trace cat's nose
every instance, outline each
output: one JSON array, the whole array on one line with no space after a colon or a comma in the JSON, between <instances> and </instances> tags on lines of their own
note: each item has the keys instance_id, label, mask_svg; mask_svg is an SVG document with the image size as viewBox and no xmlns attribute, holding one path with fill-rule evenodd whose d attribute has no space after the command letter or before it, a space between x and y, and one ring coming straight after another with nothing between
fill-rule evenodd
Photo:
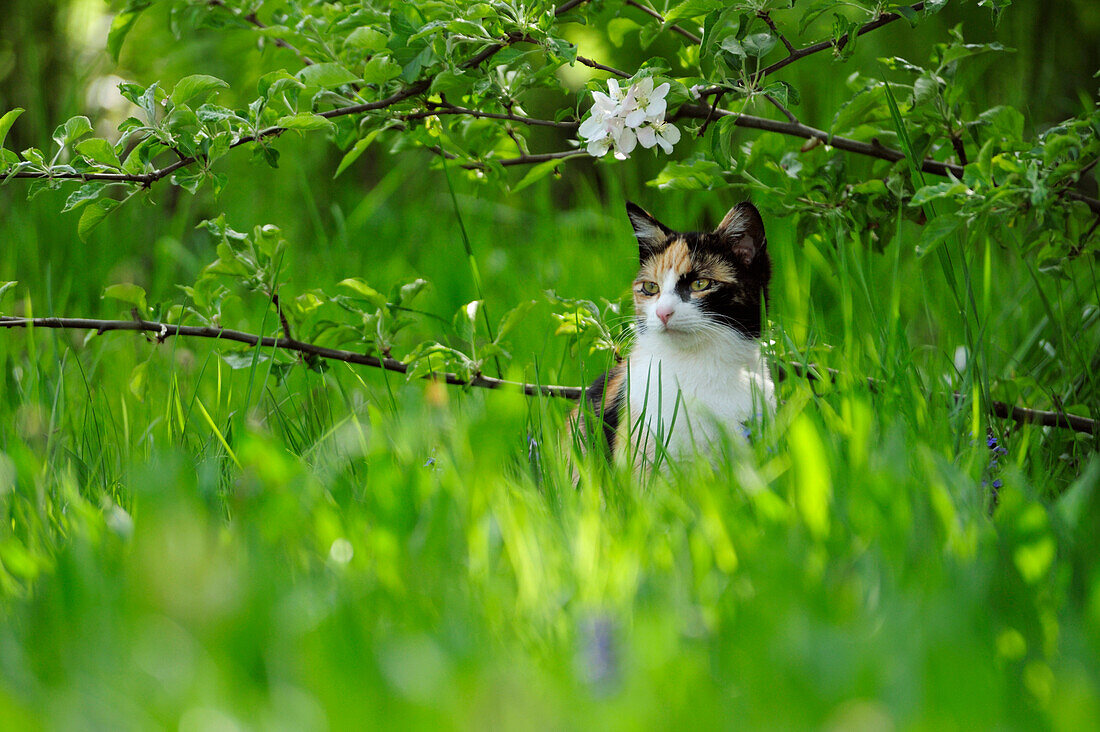
<instances>
[{"instance_id":1,"label":"cat's nose","mask_svg":"<svg viewBox=\"0 0 1100 732\"><path fill-rule=\"evenodd\" d=\"M670 318L674 311L671 306L658 305L656 309L656 314L663 324L667 325Z\"/></svg>"}]
</instances>

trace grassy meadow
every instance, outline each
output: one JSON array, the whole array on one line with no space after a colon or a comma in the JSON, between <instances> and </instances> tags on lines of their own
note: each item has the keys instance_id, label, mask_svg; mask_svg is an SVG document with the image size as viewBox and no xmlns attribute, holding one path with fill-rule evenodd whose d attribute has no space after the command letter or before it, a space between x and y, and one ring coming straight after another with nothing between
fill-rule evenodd
<instances>
[{"instance_id":1,"label":"grassy meadow","mask_svg":"<svg viewBox=\"0 0 1100 732\"><path fill-rule=\"evenodd\" d=\"M565 454L568 401L434 384L339 362L320 369L206 339L156 341L131 333L0 328L0 725L5 729L331 730L372 728L637 729L688 727L855 730L1093 728L1100 719L1100 459L1096 435L993 418L979 397L1100 418L1100 276L1095 247L1056 272L975 230L945 247L948 257L919 256L920 225L899 219L893 230L847 234L824 212L810 233L763 207L774 271L766 350L776 364L812 363L841 372L834 383L789 377L779 387L781 406L715 465L703 460L646 480L588 461L575 489ZM420 277L430 283L396 349L450 337L453 313L479 296L458 221L466 226L490 321L528 299L537 303L509 337L504 376L530 382L578 385L599 374L609 359L558 334L547 289L568 298L627 300L638 253L622 204L634 199L672 227L711 227L747 189L664 191L643 185L664 164L646 153L617 164L579 160L517 194L484 187L475 175L450 170L452 186L427 151L374 149L334 180L340 153L319 135L287 135L278 171L233 154L222 163L232 182L218 197L155 186L147 203L130 202L81 243L74 214L58 215L68 191L48 191L27 202L23 180L0 187L0 281L19 280L0 300L0 314L128 318L128 305L101 296L106 285L134 281L157 303L172 303L216 255L214 239L195 225L222 212L235 229L278 225L288 243L279 281L284 300L356 276L382 292ZM76 44L73 30L99 3L59 3L52 27L20 0L2 48L68 38L74 44L50 82L31 75L0 77L2 106L41 106L12 132L23 146L43 143L59 120L88 110L88 87L105 74L172 80L198 69L248 86L273 63L246 32L173 41L155 12L133 31L118 69L102 52ZM1017 48L979 92L1026 109L1036 129L1071 112L1077 87L1095 92L1094 68L1051 82L1029 9L1012 7L996 31L980 8L866 40L849 64L792 65L808 122L827 123L852 68L873 69L878 55L922 52L956 21ZM241 291L234 294L230 327L275 334L279 326L269 300ZM849 159L872 175L880 163Z\"/></svg>"}]
</instances>

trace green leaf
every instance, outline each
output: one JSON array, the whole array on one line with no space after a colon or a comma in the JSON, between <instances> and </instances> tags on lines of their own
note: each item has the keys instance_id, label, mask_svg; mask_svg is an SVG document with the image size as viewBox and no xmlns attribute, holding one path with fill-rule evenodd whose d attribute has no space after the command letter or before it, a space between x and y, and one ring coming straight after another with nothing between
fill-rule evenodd
<instances>
[{"instance_id":1,"label":"green leaf","mask_svg":"<svg viewBox=\"0 0 1100 732\"><path fill-rule=\"evenodd\" d=\"M774 48L778 41L777 38L769 33L758 33L747 36L741 41L741 45L745 52L750 56L758 58L764 57Z\"/></svg>"},{"instance_id":2,"label":"green leaf","mask_svg":"<svg viewBox=\"0 0 1100 732\"><path fill-rule=\"evenodd\" d=\"M629 18L620 17L611 19L608 23L607 28L608 38L615 47L621 47L623 44L628 33L635 32L641 27L640 24Z\"/></svg>"},{"instance_id":3,"label":"green leaf","mask_svg":"<svg viewBox=\"0 0 1100 732\"><path fill-rule=\"evenodd\" d=\"M474 300L458 308L453 318L452 323L457 337L467 342L472 341L475 334L477 313L482 304L482 300Z\"/></svg>"},{"instance_id":4,"label":"green leaf","mask_svg":"<svg viewBox=\"0 0 1100 732\"><path fill-rule=\"evenodd\" d=\"M292 89L301 89L305 87L298 79L291 75L284 69L279 70L267 73L260 78L257 85L259 94L263 97L270 98Z\"/></svg>"},{"instance_id":5,"label":"green leaf","mask_svg":"<svg viewBox=\"0 0 1100 732\"><path fill-rule=\"evenodd\" d=\"M1022 139L1025 119L1022 114L1015 108L1006 106L996 106L981 113L977 118L982 122L990 125L991 129L1000 136L1012 141L1018 141Z\"/></svg>"},{"instance_id":6,"label":"green leaf","mask_svg":"<svg viewBox=\"0 0 1100 732\"><path fill-rule=\"evenodd\" d=\"M962 223L962 219L953 213L939 215L924 225L917 247L917 257L925 257L956 231Z\"/></svg>"},{"instance_id":7,"label":"green leaf","mask_svg":"<svg viewBox=\"0 0 1100 732\"><path fill-rule=\"evenodd\" d=\"M724 50L742 59L746 58L748 54L738 39L734 36L729 36L722 40L720 47Z\"/></svg>"},{"instance_id":8,"label":"green leaf","mask_svg":"<svg viewBox=\"0 0 1100 732\"><path fill-rule=\"evenodd\" d=\"M406 305L422 292L429 284L427 280L419 278L400 287L397 294L396 301L396 305Z\"/></svg>"},{"instance_id":9,"label":"green leaf","mask_svg":"<svg viewBox=\"0 0 1100 732\"><path fill-rule=\"evenodd\" d=\"M558 159L543 162L531 167L517 184L511 188L511 193L516 193L522 190L555 171L560 166L565 162L565 159Z\"/></svg>"},{"instance_id":10,"label":"green leaf","mask_svg":"<svg viewBox=\"0 0 1100 732\"><path fill-rule=\"evenodd\" d=\"M909 204L916 207L922 206L931 201L943 198L953 197L954 195L967 192L967 187L962 182L954 180L951 180L925 186L916 191Z\"/></svg>"},{"instance_id":11,"label":"green leaf","mask_svg":"<svg viewBox=\"0 0 1100 732\"><path fill-rule=\"evenodd\" d=\"M368 52L380 51L386 48L388 41L388 36L373 28L367 27L359 27L352 31L345 39L344 43L345 47L349 47Z\"/></svg>"},{"instance_id":12,"label":"green leaf","mask_svg":"<svg viewBox=\"0 0 1100 732\"><path fill-rule=\"evenodd\" d=\"M62 213L72 210L81 206L100 197L101 192L110 184L102 181L92 181L83 185L71 194L68 198L62 210Z\"/></svg>"},{"instance_id":13,"label":"green leaf","mask_svg":"<svg viewBox=\"0 0 1100 732\"><path fill-rule=\"evenodd\" d=\"M402 71L402 67L386 56L375 56L364 66L363 79L364 83L371 84L382 84L390 80L399 77Z\"/></svg>"},{"instance_id":14,"label":"green leaf","mask_svg":"<svg viewBox=\"0 0 1100 732\"><path fill-rule=\"evenodd\" d=\"M278 168L279 151L273 147L262 142L257 142L253 149L253 155L254 159L261 160L273 168Z\"/></svg>"},{"instance_id":15,"label":"green leaf","mask_svg":"<svg viewBox=\"0 0 1100 732\"><path fill-rule=\"evenodd\" d=\"M837 0L817 0L806 6L799 6L803 7L798 29L799 34L803 34L808 26L826 12L838 6Z\"/></svg>"},{"instance_id":16,"label":"green leaf","mask_svg":"<svg viewBox=\"0 0 1100 732\"><path fill-rule=\"evenodd\" d=\"M463 93L470 89L475 80L473 74L466 74L460 71L453 71L448 69L439 73L432 81L430 92L433 94L458 94Z\"/></svg>"},{"instance_id":17,"label":"green leaf","mask_svg":"<svg viewBox=\"0 0 1100 732\"><path fill-rule=\"evenodd\" d=\"M2 148L8 132L15 121L25 110L22 108L14 108L3 115L0 119L0 148Z\"/></svg>"},{"instance_id":18,"label":"green leaf","mask_svg":"<svg viewBox=\"0 0 1100 732\"><path fill-rule=\"evenodd\" d=\"M313 86L325 88L332 88L359 81L360 78L338 63L328 62L306 66L298 72L297 77L305 86Z\"/></svg>"},{"instance_id":19,"label":"green leaf","mask_svg":"<svg viewBox=\"0 0 1100 732\"><path fill-rule=\"evenodd\" d=\"M4 281L0 283L0 300L2 300L4 296L7 292L12 290L18 283L18 281Z\"/></svg>"},{"instance_id":20,"label":"green leaf","mask_svg":"<svg viewBox=\"0 0 1100 732\"><path fill-rule=\"evenodd\" d=\"M148 360L138 364L132 369L128 385L130 391L139 401L144 402L148 383Z\"/></svg>"},{"instance_id":21,"label":"green leaf","mask_svg":"<svg viewBox=\"0 0 1100 732\"><path fill-rule=\"evenodd\" d=\"M178 172L172 175L170 179L171 184L182 188L194 195L199 188L205 181L208 175L206 171L200 170L200 171L188 173Z\"/></svg>"},{"instance_id":22,"label":"green leaf","mask_svg":"<svg viewBox=\"0 0 1100 732\"><path fill-rule=\"evenodd\" d=\"M142 311L146 310L147 305L145 289L133 283L123 283L107 286L104 290L102 297L115 299L132 305Z\"/></svg>"},{"instance_id":23,"label":"green leaf","mask_svg":"<svg viewBox=\"0 0 1100 732\"><path fill-rule=\"evenodd\" d=\"M911 27L916 27L918 16L916 11L910 6L903 3L894 3L888 6L888 10L901 16L907 20Z\"/></svg>"},{"instance_id":24,"label":"green leaf","mask_svg":"<svg viewBox=\"0 0 1100 732\"><path fill-rule=\"evenodd\" d=\"M152 3L146 0L137 0L129 3L125 10L117 14L112 20L107 41L107 50L117 63L123 42L143 10Z\"/></svg>"},{"instance_id":25,"label":"green leaf","mask_svg":"<svg viewBox=\"0 0 1100 732\"><path fill-rule=\"evenodd\" d=\"M406 379L411 380L428 376L432 374L442 374L452 371L461 378L468 380L473 376L475 363L467 355L458 350L435 343L427 343L417 347L406 359L410 364Z\"/></svg>"},{"instance_id":26,"label":"green leaf","mask_svg":"<svg viewBox=\"0 0 1100 732\"><path fill-rule=\"evenodd\" d=\"M763 91L785 106L797 106L800 102L800 96L797 90L787 82L779 81L768 84Z\"/></svg>"},{"instance_id":27,"label":"green leaf","mask_svg":"<svg viewBox=\"0 0 1100 732\"><path fill-rule=\"evenodd\" d=\"M678 20L700 17L714 10L724 7L727 3L723 0L685 0L672 8L665 13L665 18L666 24L672 23Z\"/></svg>"},{"instance_id":28,"label":"green leaf","mask_svg":"<svg viewBox=\"0 0 1100 732\"><path fill-rule=\"evenodd\" d=\"M89 235L92 230L101 223L106 216L119 205L119 202L112 199L101 199L85 207L78 222L78 235L81 240L86 242Z\"/></svg>"},{"instance_id":29,"label":"green leaf","mask_svg":"<svg viewBox=\"0 0 1100 732\"><path fill-rule=\"evenodd\" d=\"M298 115L280 117L276 125L290 130L311 131L311 130L332 129L334 126L332 122L326 118L319 115L307 113L297 114Z\"/></svg>"},{"instance_id":30,"label":"green leaf","mask_svg":"<svg viewBox=\"0 0 1100 732\"><path fill-rule=\"evenodd\" d=\"M344 155L333 177L336 178L360 157L382 130L374 130L356 142Z\"/></svg>"},{"instance_id":31,"label":"green leaf","mask_svg":"<svg viewBox=\"0 0 1100 732\"><path fill-rule=\"evenodd\" d=\"M77 116L67 120L64 124L57 127L53 134L53 140L62 148L88 134L92 132L93 128L88 118L84 116Z\"/></svg>"},{"instance_id":32,"label":"green leaf","mask_svg":"<svg viewBox=\"0 0 1100 732\"><path fill-rule=\"evenodd\" d=\"M654 186L661 190L708 190L728 185L723 176L724 171L717 162L703 158L694 158L679 162L672 162L666 165L656 179L649 181L647 185Z\"/></svg>"},{"instance_id":33,"label":"green leaf","mask_svg":"<svg viewBox=\"0 0 1100 732\"><path fill-rule=\"evenodd\" d=\"M1011 53L1016 50L1002 45L1002 44L995 42L987 44L964 44L954 45L950 47L945 51L941 60L941 67L946 66L956 61L967 58L987 53Z\"/></svg>"},{"instance_id":34,"label":"green leaf","mask_svg":"<svg viewBox=\"0 0 1100 732\"><path fill-rule=\"evenodd\" d=\"M359 278L346 278L338 283L339 286L347 287L368 301L373 307L378 308L384 307L387 303L387 298L376 290L372 288Z\"/></svg>"},{"instance_id":35,"label":"green leaf","mask_svg":"<svg viewBox=\"0 0 1100 732\"><path fill-rule=\"evenodd\" d=\"M121 168L121 163L113 147L107 140L100 138L94 138L78 143L75 147L75 151L89 160L96 163L117 169Z\"/></svg>"},{"instance_id":36,"label":"green leaf","mask_svg":"<svg viewBox=\"0 0 1100 732\"><path fill-rule=\"evenodd\" d=\"M529 300L520 303L505 314L500 321L494 342L500 343L521 321L531 310L536 304L536 300Z\"/></svg>"},{"instance_id":37,"label":"green leaf","mask_svg":"<svg viewBox=\"0 0 1100 732\"><path fill-rule=\"evenodd\" d=\"M216 77L203 74L195 74L183 78L175 86L170 96L170 101L176 106L184 104L197 97L207 95L219 88L229 88L228 83Z\"/></svg>"}]
</instances>

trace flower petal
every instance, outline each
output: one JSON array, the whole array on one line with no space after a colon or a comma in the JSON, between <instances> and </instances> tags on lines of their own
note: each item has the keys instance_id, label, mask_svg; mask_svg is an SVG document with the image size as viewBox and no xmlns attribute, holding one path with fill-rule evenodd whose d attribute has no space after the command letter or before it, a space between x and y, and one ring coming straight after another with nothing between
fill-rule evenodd
<instances>
[{"instance_id":1,"label":"flower petal","mask_svg":"<svg viewBox=\"0 0 1100 732\"><path fill-rule=\"evenodd\" d=\"M637 137L633 130L629 128L625 128L616 140L616 147L623 152L628 153L634 149L637 143Z\"/></svg>"},{"instance_id":2,"label":"flower petal","mask_svg":"<svg viewBox=\"0 0 1100 732\"><path fill-rule=\"evenodd\" d=\"M596 115L592 115L582 122L578 129L579 136L583 138L591 138L602 128L602 122Z\"/></svg>"},{"instance_id":3,"label":"flower petal","mask_svg":"<svg viewBox=\"0 0 1100 732\"><path fill-rule=\"evenodd\" d=\"M660 99L652 100L646 109L647 116L657 118L659 122L667 110L667 104L666 99Z\"/></svg>"},{"instance_id":4,"label":"flower petal","mask_svg":"<svg viewBox=\"0 0 1100 732\"><path fill-rule=\"evenodd\" d=\"M643 109L636 109L628 114L625 118L625 123L627 127L635 128L643 124L646 120L648 115Z\"/></svg>"},{"instance_id":5,"label":"flower petal","mask_svg":"<svg viewBox=\"0 0 1100 732\"><path fill-rule=\"evenodd\" d=\"M644 148L648 149L654 147L657 143L657 137L656 132L652 126L648 125L637 129L636 135L638 143Z\"/></svg>"},{"instance_id":6,"label":"flower petal","mask_svg":"<svg viewBox=\"0 0 1100 732\"><path fill-rule=\"evenodd\" d=\"M651 100L665 97L670 89L670 83L665 82L655 88L650 96Z\"/></svg>"},{"instance_id":7,"label":"flower petal","mask_svg":"<svg viewBox=\"0 0 1100 732\"><path fill-rule=\"evenodd\" d=\"M610 147L610 141L606 138L593 140L587 145L586 150L591 156L600 157L605 156Z\"/></svg>"},{"instance_id":8,"label":"flower petal","mask_svg":"<svg viewBox=\"0 0 1100 732\"><path fill-rule=\"evenodd\" d=\"M660 131L660 136L669 143L673 145L680 141L681 137L681 132L673 123L665 123Z\"/></svg>"}]
</instances>

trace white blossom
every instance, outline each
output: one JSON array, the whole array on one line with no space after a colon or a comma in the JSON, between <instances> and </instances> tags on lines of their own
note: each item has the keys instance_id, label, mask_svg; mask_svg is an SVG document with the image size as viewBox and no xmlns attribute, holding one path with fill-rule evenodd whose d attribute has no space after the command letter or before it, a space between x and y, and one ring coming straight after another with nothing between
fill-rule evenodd
<instances>
[{"instance_id":1,"label":"white blossom","mask_svg":"<svg viewBox=\"0 0 1100 732\"><path fill-rule=\"evenodd\" d=\"M587 143L586 150L591 156L600 157L612 151L617 159L626 159L639 143L646 149L659 145L668 154L680 137L680 132L673 124L664 120L667 104L666 96L671 88L667 82L654 87L653 77L647 77L623 90L616 79L608 79L608 93L593 92L593 104L589 117L584 120L578 130L579 136Z\"/></svg>"},{"instance_id":2,"label":"white blossom","mask_svg":"<svg viewBox=\"0 0 1100 732\"><path fill-rule=\"evenodd\" d=\"M662 120L667 107L665 97L671 86L666 82L654 89L652 77L647 77L631 87L635 104L634 108L625 118L627 126L637 129L647 121Z\"/></svg>"},{"instance_id":3,"label":"white blossom","mask_svg":"<svg viewBox=\"0 0 1100 732\"><path fill-rule=\"evenodd\" d=\"M660 121L638 130L637 135L638 143L645 148L651 148L658 144L667 155L672 152L673 146L681 139L681 133L673 124L665 121Z\"/></svg>"}]
</instances>

